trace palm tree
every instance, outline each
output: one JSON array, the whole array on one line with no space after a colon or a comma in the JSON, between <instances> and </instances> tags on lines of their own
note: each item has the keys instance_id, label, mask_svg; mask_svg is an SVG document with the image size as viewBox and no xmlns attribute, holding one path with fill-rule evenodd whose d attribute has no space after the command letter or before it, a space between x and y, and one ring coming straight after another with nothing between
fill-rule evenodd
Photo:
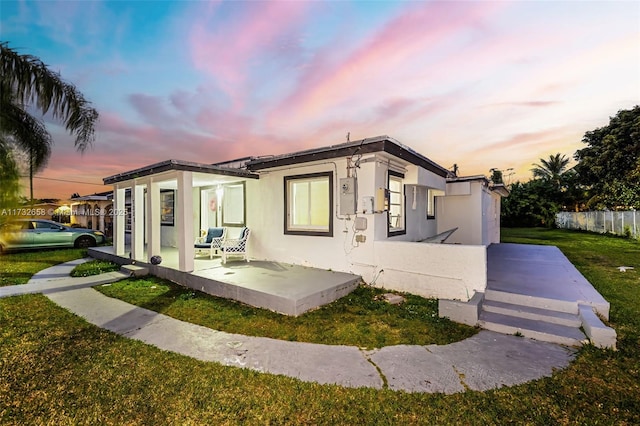
<instances>
[{"instance_id":1,"label":"palm tree","mask_svg":"<svg viewBox=\"0 0 640 426\"><path fill-rule=\"evenodd\" d=\"M43 122L27 112L27 107L34 107L43 114L50 112L53 118L61 121L69 132L76 135L75 146L81 153L95 141L94 126L98 118L98 113L73 85L62 80L59 74L52 71L39 59L30 55L21 55L9 47L7 42L0 42L0 153L4 154L3 165L16 167L15 158L11 158L11 148L20 150L28 154L31 185L31 197L33 201L33 187L32 182L33 174L44 167L51 153L52 140ZM11 182L4 182L4 175L2 185L9 187Z\"/></svg>"},{"instance_id":2,"label":"palm tree","mask_svg":"<svg viewBox=\"0 0 640 426\"><path fill-rule=\"evenodd\" d=\"M533 173L534 178L539 178L551 181L559 185L561 176L568 170L567 166L570 160L564 155L558 153L554 155L550 155L548 160L540 159L540 164L536 163L533 164L534 168L530 169Z\"/></svg>"}]
</instances>

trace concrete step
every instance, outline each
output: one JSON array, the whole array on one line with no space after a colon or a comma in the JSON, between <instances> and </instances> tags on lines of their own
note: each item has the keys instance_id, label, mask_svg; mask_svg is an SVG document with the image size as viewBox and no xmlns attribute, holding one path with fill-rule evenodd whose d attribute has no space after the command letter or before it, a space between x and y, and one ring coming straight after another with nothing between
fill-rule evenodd
<instances>
[{"instance_id":1,"label":"concrete step","mask_svg":"<svg viewBox=\"0 0 640 426\"><path fill-rule=\"evenodd\" d=\"M138 277L145 276L149 274L149 269L145 267L143 267L131 264L127 264L129 265L122 265L120 269L121 272L128 275L129 276L134 277Z\"/></svg>"},{"instance_id":2,"label":"concrete step","mask_svg":"<svg viewBox=\"0 0 640 426\"><path fill-rule=\"evenodd\" d=\"M578 304L574 301L567 301L527 295L512 293L498 290L486 289L485 292L485 301L494 301L549 310L568 313L578 315Z\"/></svg>"},{"instance_id":3,"label":"concrete step","mask_svg":"<svg viewBox=\"0 0 640 426\"><path fill-rule=\"evenodd\" d=\"M487 312L491 312L505 315L557 324L579 328L581 325L580 317L576 314L569 313L523 305L497 301L493 300L485 300L481 308Z\"/></svg>"},{"instance_id":4,"label":"concrete step","mask_svg":"<svg viewBox=\"0 0 640 426\"><path fill-rule=\"evenodd\" d=\"M478 325L483 328L505 334L514 334L519 333L526 337L538 340L570 346L580 346L587 338L578 327L574 327L558 324L549 323L544 321L535 320L496 313L483 311L480 315Z\"/></svg>"}]
</instances>

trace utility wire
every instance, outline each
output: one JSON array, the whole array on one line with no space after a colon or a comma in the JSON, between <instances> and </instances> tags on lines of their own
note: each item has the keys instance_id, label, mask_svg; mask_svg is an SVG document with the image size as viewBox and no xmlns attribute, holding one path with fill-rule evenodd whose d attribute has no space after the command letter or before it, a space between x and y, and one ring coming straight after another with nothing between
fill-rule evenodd
<instances>
[{"instance_id":1,"label":"utility wire","mask_svg":"<svg viewBox=\"0 0 640 426\"><path fill-rule=\"evenodd\" d=\"M35 177L32 178L36 179L40 179L47 180L64 182L73 183L86 184L91 185L104 186L104 184L92 183L88 182L84 182L68 180L50 178L33 176ZM28 178L29 176L27 175L25 175L20 177L24 178Z\"/></svg>"}]
</instances>

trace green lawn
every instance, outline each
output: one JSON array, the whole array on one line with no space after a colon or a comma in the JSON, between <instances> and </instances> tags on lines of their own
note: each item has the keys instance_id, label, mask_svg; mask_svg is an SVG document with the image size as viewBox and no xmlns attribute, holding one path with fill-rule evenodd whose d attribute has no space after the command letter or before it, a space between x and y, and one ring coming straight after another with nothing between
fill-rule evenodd
<instances>
[{"instance_id":1,"label":"green lawn","mask_svg":"<svg viewBox=\"0 0 640 426\"><path fill-rule=\"evenodd\" d=\"M125 280L105 286L97 286L97 290L109 296L185 321L227 332L286 340L339 345L351 345L366 348L373 348L401 344L447 344L467 338L477 333L477 329L438 317L438 303L436 299L427 299L412 295L404 295L406 301L399 305L392 305L381 299L381 295L387 291L361 285L352 293L330 304L297 317L292 317L253 307L238 302L204 294L155 277Z\"/></svg>"},{"instance_id":2,"label":"green lawn","mask_svg":"<svg viewBox=\"0 0 640 426\"><path fill-rule=\"evenodd\" d=\"M160 350L97 328L58 307L40 294L0 299L0 424L222 424L500 424L588 424L627 425L640 424L640 259L638 255L640 243L617 238L555 230L504 230L504 241L557 244L611 303L611 323L619 333L618 351L583 348L574 363L550 377L513 387L484 392L471 391L448 396L437 394L411 394L386 390L354 389L300 382L294 379L202 362ZM635 272L621 273L611 269L624 264L637 267Z\"/></svg>"},{"instance_id":3,"label":"green lawn","mask_svg":"<svg viewBox=\"0 0 640 426\"><path fill-rule=\"evenodd\" d=\"M45 250L15 252L0 254L0 286L15 285L27 283L33 274L41 270L58 264L85 257L87 256L87 249L78 249L73 248L69 249Z\"/></svg>"}]
</instances>

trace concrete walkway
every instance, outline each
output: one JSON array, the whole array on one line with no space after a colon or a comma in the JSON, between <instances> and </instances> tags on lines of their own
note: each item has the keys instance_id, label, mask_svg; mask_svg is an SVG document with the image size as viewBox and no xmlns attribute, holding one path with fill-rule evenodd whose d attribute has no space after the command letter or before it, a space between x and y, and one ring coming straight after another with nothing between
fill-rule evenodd
<instances>
[{"instance_id":1,"label":"concrete walkway","mask_svg":"<svg viewBox=\"0 0 640 426\"><path fill-rule=\"evenodd\" d=\"M89 287L122 279L122 274L114 273L84 278L71 278L68 273L83 259L45 269L37 274L25 285L0 287L0 297L41 292L54 302L98 326L130 338L201 360L292 377L305 381L353 387L385 388L410 392L453 393L469 390L484 390L520 384L552 374L553 370L565 368L573 359L576 352L565 347L514 336L504 335L485 330L466 340L443 346L398 345L372 350L365 350L352 346L337 346L283 341L221 332L185 322L105 296Z\"/></svg>"}]
</instances>

